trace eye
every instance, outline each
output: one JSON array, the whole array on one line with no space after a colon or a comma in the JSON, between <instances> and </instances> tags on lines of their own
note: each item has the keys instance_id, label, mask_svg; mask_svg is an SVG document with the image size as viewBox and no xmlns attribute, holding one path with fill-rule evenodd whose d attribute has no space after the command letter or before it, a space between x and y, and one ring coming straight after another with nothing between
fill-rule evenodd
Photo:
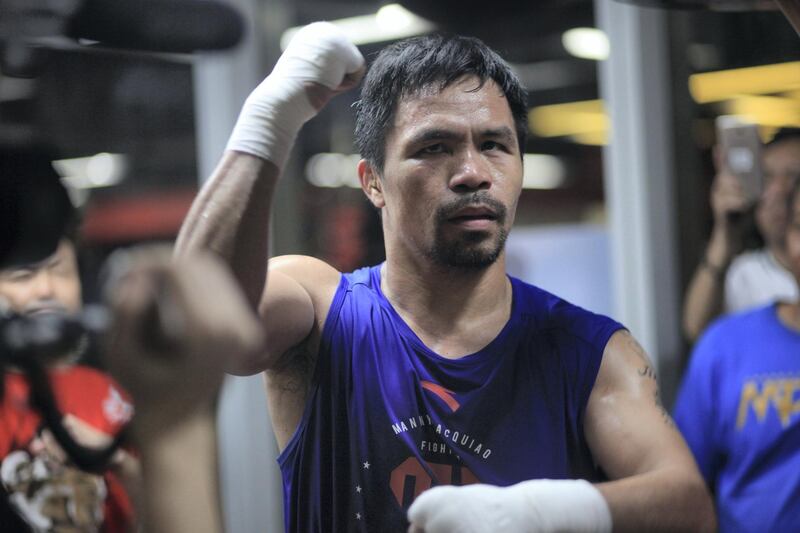
<instances>
[{"instance_id":1,"label":"eye","mask_svg":"<svg viewBox=\"0 0 800 533\"><path fill-rule=\"evenodd\" d=\"M498 150L507 151L507 147L503 144L493 140L484 141L481 146L481 150Z\"/></svg>"},{"instance_id":2,"label":"eye","mask_svg":"<svg viewBox=\"0 0 800 533\"><path fill-rule=\"evenodd\" d=\"M10 272L6 275L6 279L11 282L24 282L32 278L35 271L31 269L21 269Z\"/></svg>"},{"instance_id":3,"label":"eye","mask_svg":"<svg viewBox=\"0 0 800 533\"><path fill-rule=\"evenodd\" d=\"M446 149L445 145L442 143L436 143L424 147L417 153L424 155L445 153Z\"/></svg>"}]
</instances>

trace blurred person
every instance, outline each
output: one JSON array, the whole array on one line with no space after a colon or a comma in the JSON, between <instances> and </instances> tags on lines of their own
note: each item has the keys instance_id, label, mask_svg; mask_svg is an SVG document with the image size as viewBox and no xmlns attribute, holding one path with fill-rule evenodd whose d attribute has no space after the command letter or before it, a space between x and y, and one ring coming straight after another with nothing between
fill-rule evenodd
<instances>
[{"instance_id":1,"label":"blurred person","mask_svg":"<svg viewBox=\"0 0 800 533\"><path fill-rule=\"evenodd\" d=\"M298 130L336 94L355 86L364 71L362 55L334 26L318 22L300 30L267 78L248 97L219 166L200 192L182 228L176 250L179 256L200 249L212 250L230 264L264 329L266 350L240 359L221 352L229 371L245 375L266 371L267 393L283 477L287 531L430 531L574 531L709 530L714 526L712 503L687 447L660 402L655 370L637 341L614 320L587 312L505 273L504 241L513 221L521 186L527 110L523 88L503 60L477 39L427 35L391 45L382 51L367 74L358 109L356 137L363 158L357 168L363 191L381 214L387 262L345 274L312 257L284 256L267 261L271 197Z\"/></svg>"},{"instance_id":2,"label":"blurred person","mask_svg":"<svg viewBox=\"0 0 800 533\"><path fill-rule=\"evenodd\" d=\"M779 131L763 152L763 165L765 180L763 193L755 209L755 222L765 244L762 249L741 252L742 236L738 222L750 206L740 181L723 164L718 164L719 171L712 184L711 203L714 219L712 233L703 259L697 268L689 285L684 302L683 323L684 332L689 340L696 340L708 323L721 313L732 312L760 306L779 299L796 300L799 294L794 278L789 270L785 241L787 193L800 177L800 129L786 129Z\"/></svg>"},{"instance_id":3,"label":"blurred person","mask_svg":"<svg viewBox=\"0 0 800 533\"><path fill-rule=\"evenodd\" d=\"M124 449L117 451L108 470L103 475L84 472L73 465L44 424L40 415L30 404L30 388L26 376L17 369L6 367L4 374L4 395L0 404L0 479L9 505L31 530L38 532L63 531L97 531L120 532L133 530L133 508L123 483L136 476L136 460ZM56 404L63 415L62 423L80 445L97 448L107 446L132 417L132 406L126 392L107 374L79 363L86 346L85 337L73 346L49 359L47 371ZM0 306L4 313L31 317L48 313L77 314L82 308L82 293L76 256L75 229L61 239L55 252L40 262L10 266L0 270ZM4 518L20 524L10 516Z\"/></svg>"},{"instance_id":4,"label":"blurred person","mask_svg":"<svg viewBox=\"0 0 800 533\"><path fill-rule=\"evenodd\" d=\"M172 260L171 251L163 247L146 247L119 254L111 261L115 280L106 290L113 321L104 346L103 357L110 370L130 392L136 405L136 413L131 425L131 435L142 462L142 482L138 504L143 530L149 533L217 533L223 530L218 490L216 439L216 401L224 375L222 353L234 356L251 352L261 345L263 333L228 270L210 254L194 254Z\"/></svg>"},{"instance_id":5,"label":"blurred person","mask_svg":"<svg viewBox=\"0 0 800 533\"><path fill-rule=\"evenodd\" d=\"M751 310L729 315L712 324L699 340L695 348L675 406L675 419L686 439L710 488L715 495L721 531L752 532L777 532L800 531L800 416L797 397L800 390L800 302L794 300L777 302ZM800 185L795 185L789 201L785 256L795 283L800 285Z\"/></svg>"}]
</instances>

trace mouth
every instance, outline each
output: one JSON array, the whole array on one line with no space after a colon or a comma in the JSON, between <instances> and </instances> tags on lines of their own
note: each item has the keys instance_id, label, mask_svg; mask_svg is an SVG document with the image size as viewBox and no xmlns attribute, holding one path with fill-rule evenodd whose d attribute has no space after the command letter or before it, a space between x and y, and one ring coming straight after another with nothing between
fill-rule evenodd
<instances>
[{"instance_id":1,"label":"mouth","mask_svg":"<svg viewBox=\"0 0 800 533\"><path fill-rule=\"evenodd\" d=\"M480 206L475 207L470 207L461 209L448 218L449 221L454 222L471 221L475 220L496 221L498 217L494 210L488 207Z\"/></svg>"},{"instance_id":2,"label":"mouth","mask_svg":"<svg viewBox=\"0 0 800 533\"><path fill-rule=\"evenodd\" d=\"M67 314L66 308L58 307L44 307L26 311L24 314L27 316L32 316L55 315L63 315Z\"/></svg>"},{"instance_id":3,"label":"mouth","mask_svg":"<svg viewBox=\"0 0 800 533\"><path fill-rule=\"evenodd\" d=\"M488 207L482 206L471 206L459 210L451 216L447 218L447 221L452 224L472 229L483 229L497 222L498 217L495 211Z\"/></svg>"}]
</instances>

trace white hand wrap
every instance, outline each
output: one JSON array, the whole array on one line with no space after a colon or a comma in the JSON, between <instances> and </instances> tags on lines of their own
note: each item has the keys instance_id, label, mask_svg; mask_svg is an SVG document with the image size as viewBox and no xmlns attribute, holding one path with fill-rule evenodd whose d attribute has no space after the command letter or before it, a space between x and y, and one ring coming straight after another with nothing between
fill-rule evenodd
<instances>
[{"instance_id":1,"label":"white hand wrap","mask_svg":"<svg viewBox=\"0 0 800 533\"><path fill-rule=\"evenodd\" d=\"M557 532L608 533L612 530L611 514L605 499L593 485L583 480L531 480L508 487L500 487L478 484L460 487L450 486L440 486L426 491L415 500L408 512L408 517L412 525L428 533L484 533L504 531L520 533L553 533Z\"/></svg>"},{"instance_id":2,"label":"white hand wrap","mask_svg":"<svg viewBox=\"0 0 800 533\"><path fill-rule=\"evenodd\" d=\"M358 50L336 26L325 22L318 22L306 26L297 33L276 64L272 72L247 98L228 142L227 149L248 153L272 161L281 169L285 164L297 133L305 122L314 116L317 112L308 99L304 86L309 83L319 83L333 90L340 86L347 74L358 71L364 65L364 59Z\"/></svg>"}]
</instances>

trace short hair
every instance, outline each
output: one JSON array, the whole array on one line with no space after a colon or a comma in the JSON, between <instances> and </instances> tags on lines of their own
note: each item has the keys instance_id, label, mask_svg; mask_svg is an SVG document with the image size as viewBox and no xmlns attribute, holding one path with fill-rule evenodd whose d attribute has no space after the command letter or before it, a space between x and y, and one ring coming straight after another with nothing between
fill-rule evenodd
<instances>
[{"instance_id":1,"label":"short hair","mask_svg":"<svg viewBox=\"0 0 800 533\"><path fill-rule=\"evenodd\" d=\"M527 135L527 95L518 78L500 56L477 38L439 34L433 34L408 39L389 45L380 52L365 77L360 100L356 103L357 109L355 140L362 157L379 170L383 168L385 160L385 145L387 134L393 123L397 106L402 98L417 95L423 90L432 86L441 91L464 76L476 76L479 80L478 90L489 80L493 80L505 95L513 117L521 155L523 154Z\"/></svg>"},{"instance_id":2,"label":"short hair","mask_svg":"<svg viewBox=\"0 0 800 533\"><path fill-rule=\"evenodd\" d=\"M800 141L800 128L794 127L783 127L785 128L780 128L772 138L765 146L772 146L781 142L789 140Z\"/></svg>"},{"instance_id":3,"label":"short hair","mask_svg":"<svg viewBox=\"0 0 800 533\"><path fill-rule=\"evenodd\" d=\"M65 237L75 243L79 221L67 193L51 163L56 153L52 148L44 145L36 144L27 146L0 147L0 266L35 263L52 253L56 248L61 238Z\"/></svg>"}]
</instances>

